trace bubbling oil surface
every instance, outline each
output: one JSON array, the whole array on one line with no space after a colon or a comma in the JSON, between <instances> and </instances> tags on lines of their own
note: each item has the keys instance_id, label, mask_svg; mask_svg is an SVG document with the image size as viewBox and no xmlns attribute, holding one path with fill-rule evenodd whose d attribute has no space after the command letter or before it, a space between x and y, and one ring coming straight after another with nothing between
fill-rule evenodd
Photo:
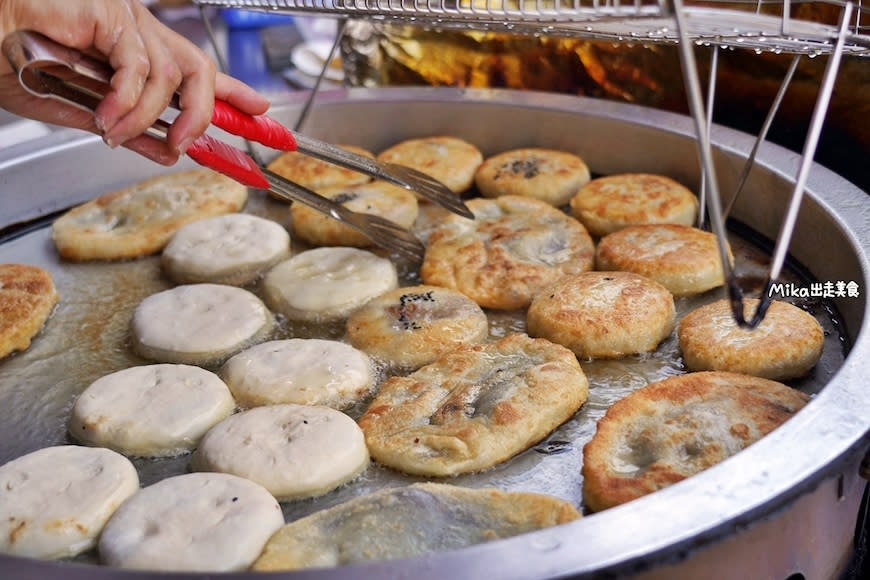
<instances>
[{"instance_id":1,"label":"bubbling oil surface","mask_svg":"<svg viewBox=\"0 0 870 580\"><path fill-rule=\"evenodd\" d=\"M60 301L47 325L28 350L0 361L0 413L3 436L0 446L0 464L45 446L74 443L67 433L67 422L75 399L91 382L109 373L133 366L151 363L130 352L129 325L134 309L146 296L173 286L161 271L159 257L154 256L130 261L78 263L59 261L51 242L48 226L0 245L0 262L23 262L49 269L60 294ZM675 333L654 352L615 360L581 360L581 365L590 383L589 397L578 413L543 441L507 461L484 472L451 477L448 482L471 487L489 487L546 493L582 506L582 448L595 432L596 422L612 403L647 384L685 372ZM413 483L425 479L402 474L374 463L359 478L321 497L282 503L284 515L288 522L371 491ZM788 383L811 394L819 391L842 364L845 354L839 327L831 309L815 304L800 304L816 316L825 330L826 340L823 358L808 378ZM292 322L281 317L272 338L325 338L345 341L344 322L330 323ZM143 486L189 471L189 453L175 457L158 459L133 458ZM764 277L767 254L744 238L730 236L739 274L747 281ZM252 192L245 211L271 219L291 228L288 207L259 192ZM525 329L525 311L488 312L491 341ZM690 310L725 296L724 290L719 289L698 296L676 299L677 320ZM403 287L421 283L416 268L394 257ZM431 206L417 228L418 236L425 239L434 223ZM344 411L356 420L364 411L369 401L365 400ZM378 365L378 383L388 377L385 365ZM259 280L246 288L262 297ZM806 283L793 272L788 275L797 283ZM92 554L77 558L83 561L96 560ZM294 246L293 255L307 248Z\"/></svg>"}]
</instances>

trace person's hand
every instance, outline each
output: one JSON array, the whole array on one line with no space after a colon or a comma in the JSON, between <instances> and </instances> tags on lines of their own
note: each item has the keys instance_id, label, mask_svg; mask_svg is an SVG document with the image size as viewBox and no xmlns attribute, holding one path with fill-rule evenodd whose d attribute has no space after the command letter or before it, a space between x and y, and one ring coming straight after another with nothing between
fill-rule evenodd
<instances>
[{"instance_id":1,"label":"person's hand","mask_svg":"<svg viewBox=\"0 0 870 580\"><path fill-rule=\"evenodd\" d=\"M13 31L27 29L39 32L59 43L101 57L116 70L111 82L112 90L103 100L94 115L53 99L39 99L22 90L9 63L0 55L0 107L19 115L54 124L83 129L102 135L105 142L112 147L122 145L164 165L171 165L209 125L215 97L224 100L250 114L261 114L269 107L268 101L247 85L215 71L214 62L196 46L164 25L136 0L0 0L0 38ZM172 123L166 144L141 134L163 113L175 92L179 94L181 111Z\"/></svg>"}]
</instances>

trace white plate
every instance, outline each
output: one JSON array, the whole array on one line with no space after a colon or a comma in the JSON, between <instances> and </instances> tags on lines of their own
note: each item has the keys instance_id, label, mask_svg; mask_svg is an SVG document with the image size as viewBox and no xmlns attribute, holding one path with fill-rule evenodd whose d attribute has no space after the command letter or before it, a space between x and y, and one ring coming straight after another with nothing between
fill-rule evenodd
<instances>
[{"instance_id":1,"label":"white plate","mask_svg":"<svg viewBox=\"0 0 870 580\"><path fill-rule=\"evenodd\" d=\"M298 70L310 76L318 77L329 55L333 42L329 40L314 40L301 43L294 48L291 53L291 61ZM336 55L331 66L327 68L325 78L335 81L341 81L344 75L340 62L340 56Z\"/></svg>"}]
</instances>

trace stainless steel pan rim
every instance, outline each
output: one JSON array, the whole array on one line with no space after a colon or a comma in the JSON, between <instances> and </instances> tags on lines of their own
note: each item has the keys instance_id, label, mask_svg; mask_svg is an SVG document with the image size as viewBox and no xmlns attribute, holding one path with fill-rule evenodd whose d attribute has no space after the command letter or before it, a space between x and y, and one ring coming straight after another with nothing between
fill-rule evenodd
<instances>
[{"instance_id":1,"label":"stainless steel pan rim","mask_svg":"<svg viewBox=\"0 0 870 580\"><path fill-rule=\"evenodd\" d=\"M827 479L856 466L870 445L870 399L864 385L870 369L867 355L870 351L868 304L865 296L870 278L870 204L866 193L817 164L811 172L805 203L816 208L804 211L813 217L817 211L829 216L850 248L861 296L838 303L846 321L852 349L844 364L812 402L785 425L746 450L703 473L647 497L559 527L457 551L413 559L297 573L290 576L310 578L445 578L533 578L600 573L617 574L629 573L679 559L787 507ZM693 129L690 118L647 108L571 96L503 90L463 90L432 88L397 88L393 89L344 89L326 92L318 97L310 124L302 129L327 140L333 137L318 130L318 115L329 115L331 108L358 107L374 103L394 105L399 119L404 105L435 111L455 106L505 107L531 111L558 112L630 125L639 129L660 131L692 139ZM204 577L196 574L133 573L98 567L35 561L0 556L0 567L20 578L61 575L66 578L149 577ZM55 148L73 147L97 138L71 138L64 132L15 149L15 159L0 159L0 175ZM753 137L715 125L711 136L718 160L737 168L753 144ZM759 170L788 181L798 167L799 155L768 143L760 148L757 160ZM277 118L292 124L305 95L291 95L272 107ZM227 578L265 577L261 574L241 573L220 575ZM748 211L737 206L734 215L742 220ZM426 127L438 127L436 114Z\"/></svg>"}]
</instances>

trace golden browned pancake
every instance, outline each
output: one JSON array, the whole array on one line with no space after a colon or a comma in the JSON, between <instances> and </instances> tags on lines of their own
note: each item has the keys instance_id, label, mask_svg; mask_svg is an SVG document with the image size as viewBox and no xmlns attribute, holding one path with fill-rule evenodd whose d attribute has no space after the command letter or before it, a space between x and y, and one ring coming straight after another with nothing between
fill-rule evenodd
<instances>
[{"instance_id":1,"label":"golden browned pancake","mask_svg":"<svg viewBox=\"0 0 870 580\"><path fill-rule=\"evenodd\" d=\"M474 301L457 291L441 287L420 285L395 289L371 300L351 314L347 323L347 336L352 345L395 367L408 370L415 369L432 362L445 353L463 344L482 342L488 335L489 326L486 314Z\"/></svg>"},{"instance_id":2,"label":"golden browned pancake","mask_svg":"<svg viewBox=\"0 0 870 580\"><path fill-rule=\"evenodd\" d=\"M472 199L467 204L475 216L474 221L452 214L430 234L421 271L423 283L456 289L471 298L482 307L507 310L527 307L538 292L561 276L591 270L594 259L594 244L582 224L545 202L521 196L504 196L494 199Z\"/></svg>"},{"instance_id":3,"label":"golden browned pancake","mask_svg":"<svg viewBox=\"0 0 870 580\"><path fill-rule=\"evenodd\" d=\"M809 399L808 395L777 382L741 374L724 372L699 372L672 377L640 389L613 404L598 422L596 433L583 450L583 497L585 505L593 511L600 511L635 499L681 481L718 463L747 447L782 424L804 406Z\"/></svg>"},{"instance_id":4,"label":"golden browned pancake","mask_svg":"<svg viewBox=\"0 0 870 580\"><path fill-rule=\"evenodd\" d=\"M101 196L68 211L52 225L52 238L61 256L73 260L105 260L134 258L159 252L179 228L187 223L203 218L239 211L247 201L247 188L238 182L208 169L196 169L161 175Z\"/></svg>"},{"instance_id":5,"label":"golden browned pancake","mask_svg":"<svg viewBox=\"0 0 870 580\"><path fill-rule=\"evenodd\" d=\"M482 152L472 144L453 136L433 136L403 141L383 151L376 158L383 162L398 164L415 169L436 179L454 192L461 193L469 189L473 183L475 172L483 160Z\"/></svg>"},{"instance_id":6,"label":"golden browned pancake","mask_svg":"<svg viewBox=\"0 0 870 580\"><path fill-rule=\"evenodd\" d=\"M734 322L729 300L721 300L696 309L682 318L678 330L679 344L688 370L718 370L738 372L775 380L783 380L805 376L821 357L824 341L824 332L818 321L811 315L794 305L780 301L772 302L762 322L754 329L743 329ZM758 299L748 299L744 301L745 319L751 319L759 303Z\"/></svg>"},{"instance_id":7,"label":"golden browned pancake","mask_svg":"<svg viewBox=\"0 0 870 580\"><path fill-rule=\"evenodd\" d=\"M533 339L523 334L512 334L496 342L460 347L407 376L394 376L385 381L376 397L359 421L372 457L383 464L398 470L417 475L444 476L483 470L506 460L541 440L575 413L585 401L588 393L587 380L576 358L570 350L543 339Z\"/></svg>"},{"instance_id":8,"label":"golden browned pancake","mask_svg":"<svg viewBox=\"0 0 870 580\"><path fill-rule=\"evenodd\" d=\"M665 286L675 296L698 294L720 286L724 283L724 278L717 241L715 235L690 226L671 224L653 224L629 226L603 237L599 242L596 253L596 269L610 271L630 271L653 279ZM734 262L729 248L729 261Z\"/></svg>"},{"instance_id":9,"label":"golden browned pancake","mask_svg":"<svg viewBox=\"0 0 870 580\"><path fill-rule=\"evenodd\" d=\"M345 206L352 211L380 216L407 229L413 225L418 213L418 205L416 195L400 187L384 182L369 182L364 184L332 186L319 189L317 193ZM369 237L329 216L302 204L296 203L290 207L294 233L296 237L311 244L321 246L340 246L367 247L374 244Z\"/></svg>"},{"instance_id":10,"label":"golden browned pancake","mask_svg":"<svg viewBox=\"0 0 870 580\"><path fill-rule=\"evenodd\" d=\"M32 339L42 328L58 300L58 295L50 274L41 268L35 266L22 264L0 264L0 359L15 351L22 351L28 348Z\"/></svg>"},{"instance_id":11,"label":"golden browned pancake","mask_svg":"<svg viewBox=\"0 0 870 580\"><path fill-rule=\"evenodd\" d=\"M569 348L580 358L619 358L630 354L653 351L673 330L675 322L675 309L672 295L664 286L648 278L628 272L587 272L561 278L538 294L527 311L527 327L529 335L546 338Z\"/></svg>"},{"instance_id":12,"label":"golden browned pancake","mask_svg":"<svg viewBox=\"0 0 870 580\"><path fill-rule=\"evenodd\" d=\"M562 206L574 196L582 185L589 181L590 175L588 167L580 157L569 152L539 148L524 148L504 152L486 159L478 169L475 176L475 184L483 196L491 198L507 195L516 195L538 199L554 206Z\"/></svg>"},{"instance_id":13,"label":"golden browned pancake","mask_svg":"<svg viewBox=\"0 0 870 580\"><path fill-rule=\"evenodd\" d=\"M383 490L359 497L287 524L274 534L253 566L253 570L268 571L331 567L375 560L387 560L417 556L456 549L566 523L578 519L581 515L569 502L545 495L523 492L507 492L495 489L471 489L445 484L419 483L410 486Z\"/></svg>"},{"instance_id":14,"label":"golden browned pancake","mask_svg":"<svg viewBox=\"0 0 870 580\"><path fill-rule=\"evenodd\" d=\"M345 186L366 183L372 180L368 175L293 151L283 153L267 164L267 168L275 173L309 189L316 190L324 187L337 186ZM374 158L374 154L363 148L351 145L339 145L340 148L364 157Z\"/></svg>"},{"instance_id":15,"label":"golden browned pancake","mask_svg":"<svg viewBox=\"0 0 870 580\"><path fill-rule=\"evenodd\" d=\"M691 226L695 221L698 205L697 197L688 189L674 180L664 176L652 174L635 173L611 175L591 180L580 188L570 201L571 214L582 223L592 235L601 236L611 233L629 225L667 223Z\"/></svg>"}]
</instances>

